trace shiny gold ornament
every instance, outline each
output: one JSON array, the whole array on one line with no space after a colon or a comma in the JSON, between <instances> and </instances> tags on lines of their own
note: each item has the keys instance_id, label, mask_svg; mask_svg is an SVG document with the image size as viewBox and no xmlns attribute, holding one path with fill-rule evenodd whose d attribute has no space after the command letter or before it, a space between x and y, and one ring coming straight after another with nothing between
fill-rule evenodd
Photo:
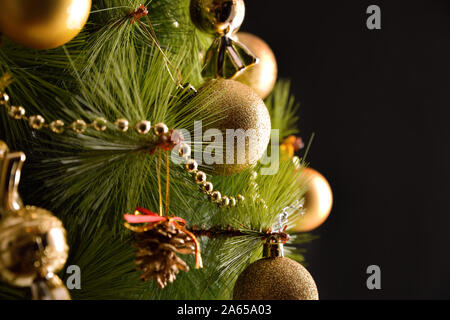
<instances>
[{"instance_id":1,"label":"shiny gold ornament","mask_svg":"<svg viewBox=\"0 0 450 320\"><path fill-rule=\"evenodd\" d=\"M243 0L191 0L190 11L192 21L197 28L203 32L207 33L216 37L206 54L202 75L206 78L233 78L248 67L258 62L258 60L248 48L237 42L232 39L231 35L239 29L245 17L245 6Z\"/></svg>"},{"instance_id":2,"label":"shiny gold ornament","mask_svg":"<svg viewBox=\"0 0 450 320\"><path fill-rule=\"evenodd\" d=\"M4 281L17 286L31 286L34 280L42 271L54 273L58 272L64 265L67 259L68 253L68 247L65 238L65 230L60 220L46 210L34 207L27 206L8 215L0 221L0 273Z\"/></svg>"},{"instance_id":3,"label":"shiny gold ornament","mask_svg":"<svg viewBox=\"0 0 450 320\"><path fill-rule=\"evenodd\" d=\"M236 199L238 202L242 202L246 199L245 198L243 195L239 194L238 194L236 198Z\"/></svg>"},{"instance_id":4,"label":"shiny gold ornament","mask_svg":"<svg viewBox=\"0 0 450 320\"><path fill-rule=\"evenodd\" d=\"M32 297L33 300L71 300L70 295L68 289L64 285L60 278L51 273L46 276L36 278L33 282L31 287Z\"/></svg>"},{"instance_id":5,"label":"shiny gold ornament","mask_svg":"<svg viewBox=\"0 0 450 320\"><path fill-rule=\"evenodd\" d=\"M39 49L49 49L58 47L72 40L83 28L89 16L91 5L91 0L42 0L38 1L34 0L2 0L0 3L0 32L5 36L15 42L30 48Z\"/></svg>"},{"instance_id":6,"label":"shiny gold ornament","mask_svg":"<svg viewBox=\"0 0 450 320\"><path fill-rule=\"evenodd\" d=\"M63 121L61 120L56 120L52 122L51 122L49 126L52 132L59 134L63 133L65 128L64 127L65 125Z\"/></svg>"},{"instance_id":7,"label":"shiny gold ornament","mask_svg":"<svg viewBox=\"0 0 450 320\"><path fill-rule=\"evenodd\" d=\"M142 120L137 123L135 127L138 133L143 135L149 133L151 129L151 125L150 121Z\"/></svg>"},{"instance_id":8,"label":"shiny gold ornament","mask_svg":"<svg viewBox=\"0 0 450 320\"><path fill-rule=\"evenodd\" d=\"M227 34L230 30L233 31L238 30L244 20L245 14L245 5L243 0L191 0L190 9L191 18L194 25L202 31L209 34L220 35Z\"/></svg>"},{"instance_id":9,"label":"shiny gold ornament","mask_svg":"<svg viewBox=\"0 0 450 320\"><path fill-rule=\"evenodd\" d=\"M238 278L235 284L233 295L233 299L238 300L318 300L318 291L314 280L308 271L299 263L288 258L282 256L282 252L276 248L265 249L265 254L269 256L259 260L249 265ZM269 246L283 246L280 244L272 244Z\"/></svg>"},{"instance_id":10,"label":"shiny gold ornament","mask_svg":"<svg viewBox=\"0 0 450 320\"><path fill-rule=\"evenodd\" d=\"M237 202L235 198L233 197L229 197L229 204L231 207L235 207L237 204Z\"/></svg>"},{"instance_id":11,"label":"shiny gold ornament","mask_svg":"<svg viewBox=\"0 0 450 320\"><path fill-rule=\"evenodd\" d=\"M245 84L254 89L259 94L262 99L266 98L272 90L276 82L277 76L277 63L273 52L266 42L251 33L240 32L235 35L236 40L240 43L244 45L259 59L258 63L246 69L233 79Z\"/></svg>"},{"instance_id":12,"label":"shiny gold ornament","mask_svg":"<svg viewBox=\"0 0 450 320\"><path fill-rule=\"evenodd\" d=\"M293 229L293 231L304 232L313 230L322 224L328 217L331 211L333 200L332 190L328 182L323 175L311 168L304 168L302 173L299 178L299 182L303 185L307 182L307 191L304 197L304 205L301 214L303 215L297 221L296 225Z\"/></svg>"},{"instance_id":13,"label":"shiny gold ornament","mask_svg":"<svg viewBox=\"0 0 450 320\"><path fill-rule=\"evenodd\" d=\"M115 124L116 128L123 132L124 132L128 131L129 127L129 123L128 120L122 118L115 120Z\"/></svg>"},{"instance_id":14,"label":"shiny gold ornament","mask_svg":"<svg viewBox=\"0 0 450 320\"><path fill-rule=\"evenodd\" d=\"M214 174L228 175L238 173L254 164L261 158L265 151L270 140L271 124L269 113L262 99L249 87L237 81L221 79L217 80L214 79L207 82L199 91L204 90L210 90L216 94L217 98L212 97L214 109L210 111L215 113L218 107L220 110L220 114L214 116L218 119L212 123L210 127L220 130L223 134L224 145L222 155L222 164L213 164ZM227 146L226 141L227 129L235 130L237 138L233 146Z\"/></svg>"},{"instance_id":15,"label":"shiny gold ornament","mask_svg":"<svg viewBox=\"0 0 450 320\"><path fill-rule=\"evenodd\" d=\"M34 115L36 116L31 116L29 119L29 125L34 129L38 130L42 128L45 122L45 120L42 116L38 115Z\"/></svg>"},{"instance_id":16,"label":"shiny gold ornament","mask_svg":"<svg viewBox=\"0 0 450 320\"><path fill-rule=\"evenodd\" d=\"M66 239L66 232L60 220L47 210L31 206L23 206L22 201L18 193L18 185L20 181L21 170L25 159L24 153L20 152L10 153L7 148L2 147L3 152L0 159L0 278L4 281L16 286L35 286L39 279L44 278L49 281L53 278L53 285L59 280L54 274L62 268L67 260L68 250ZM59 295L54 297L70 299L68 295ZM50 284L46 287L56 289ZM42 297L38 294L36 298Z\"/></svg>"},{"instance_id":17,"label":"shiny gold ornament","mask_svg":"<svg viewBox=\"0 0 450 320\"><path fill-rule=\"evenodd\" d=\"M26 112L25 109L21 106L11 106L9 110L9 114L12 118L17 120L21 119L25 116Z\"/></svg>"}]
</instances>

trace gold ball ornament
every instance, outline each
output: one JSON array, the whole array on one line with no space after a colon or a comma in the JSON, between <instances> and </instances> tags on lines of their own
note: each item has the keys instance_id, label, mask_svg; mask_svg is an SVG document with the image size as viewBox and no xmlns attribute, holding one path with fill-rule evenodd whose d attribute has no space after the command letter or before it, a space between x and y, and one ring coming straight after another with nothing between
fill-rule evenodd
<instances>
[{"instance_id":1,"label":"gold ball ornament","mask_svg":"<svg viewBox=\"0 0 450 320\"><path fill-rule=\"evenodd\" d=\"M256 64L249 67L243 71L236 77L233 79L251 87L259 94L262 99L266 98L272 90L276 82L278 69L276 59L273 52L266 42L265 42L260 38L252 34L243 32L240 32L235 35L236 40L247 47L260 61Z\"/></svg>"},{"instance_id":2,"label":"gold ball ornament","mask_svg":"<svg viewBox=\"0 0 450 320\"><path fill-rule=\"evenodd\" d=\"M64 44L71 40L82 30L88 19L91 7L91 0L2 0L0 3L0 33L15 42L27 47L41 50L55 48Z\"/></svg>"},{"instance_id":3,"label":"gold ball ornament","mask_svg":"<svg viewBox=\"0 0 450 320\"><path fill-rule=\"evenodd\" d=\"M333 196L331 188L325 177L315 170L311 168L304 168L303 171L299 177L299 182L303 184L307 182L307 191L304 197L304 204L302 216L297 220L297 224L293 229L293 231L304 232L310 231L321 225L328 217L331 211L333 200Z\"/></svg>"},{"instance_id":4,"label":"gold ball ornament","mask_svg":"<svg viewBox=\"0 0 450 320\"><path fill-rule=\"evenodd\" d=\"M243 0L191 0L190 9L191 20L196 27L202 31L214 35L223 35L238 30L244 20L245 14L245 5Z\"/></svg>"},{"instance_id":5,"label":"gold ball ornament","mask_svg":"<svg viewBox=\"0 0 450 320\"><path fill-rule=\"evenodd\" d=\"M68 253L68 246L66 242L66 232L60 220L46 210L39 208L27 206L17 211L10 213L0 221L0 274L3 280L13 285L24 287L32 285L34 280L43 273L56 273L63 267L67 259Z\"/></svg>"},{"instance_id":6,"label":"gold ball ornament","mask_svg":"<svg viewBox=\"0 0 450 320\"><path fill-rule=\"evenodd\" d=\"M299 263L288 258L282 257L272 257L258 260L248 266L236 281L233 293L233 299L238 300L318 300L318 291L314 280L308 271Z\"/></svg>"},{"instance_id":7,"label":"gold ball ornament","mask_svg":"<svg viewBox=\"0 0 450 320\"><path fill-rule=\"evenodd\" d=\"M213 79L208 81L200 88L199 93L203 90L207 90L214 93L216 97L208 97L208 100L212 100L212 107L207 112L214 112L215 119L210 126L205 129L217 129L221 131L223 139L223 147L220 151L220 155L215 157L216 162L222 162L212 164L214 174L227 175L238 173L256 163L263 155L268 145L270 139L271 125L270 115L263 101L257 93L249 87L237 81L224 79ZM233 145L227 146L227 140L233 141ZM234 134L235 138L228 136L229 134ZM219 108L220 112L216 113Z\"/></svg>"}]
</instances>

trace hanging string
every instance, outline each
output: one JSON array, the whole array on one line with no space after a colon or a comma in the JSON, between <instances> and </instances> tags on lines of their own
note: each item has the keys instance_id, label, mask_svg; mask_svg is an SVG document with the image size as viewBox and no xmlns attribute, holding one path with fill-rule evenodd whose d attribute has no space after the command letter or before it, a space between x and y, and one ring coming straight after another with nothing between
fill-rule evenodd
<instances>
[{"instance_id":1,"label":"hanging string","mask_svg":"<svg viewBox=\"0 0 450 320\"><path fill-rule=\"evenodd\" d=\"M169 182L170 177L169 172L170 168L169 157L169 152L167 149L166 154L166 193L165 212L165 216L168 217L169 215L169 202L170 196L169 197L170 184L170 180Z\"/></svg>"},{"instance_id":2,"label":"hanging string","mask_svg":"<svg viewBox=\"0 0 450 320\"><path fill-rule=\"evenodd\" d=\"M182 82L182 76L181 72L178 68L173 65L161 47L157 38L151 22L148 16L148 9L145 5L141 4L138 8L129 14L130 17L132 17L131 24L138 22L148 36L156 46L162 55L164 60L166 64L166 68L171 78L176 84L179 88L183 89ZM146 20L147 20L148 28L140 19L145 16ZM173 68L177 74L176 79L170 68Z\"/></svg>"},{"instance_id":3,"label":"hanging string","mask_svg":"<svg viewBox=\"0 0 450 320\"><path fill-rule=\"evenodd\" d=\"M161 177L161 150L159 150L158 155L158 162L157 175L158 183L159 201L159 215L162 216L163 214L162 198Z\"/></svg>"}]
</instances>

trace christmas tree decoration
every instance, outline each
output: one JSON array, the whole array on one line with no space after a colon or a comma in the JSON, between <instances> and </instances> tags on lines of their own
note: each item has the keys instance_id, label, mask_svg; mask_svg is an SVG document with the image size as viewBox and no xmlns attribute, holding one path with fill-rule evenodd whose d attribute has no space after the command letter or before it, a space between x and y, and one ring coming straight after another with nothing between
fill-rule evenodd
<instances>
[{"instance_id":1,"label":"christmas tree decoration","mask_svg":"<svg viewBox=\"0 0 450 320\"><path fill-rule=\"evenodd\" d=\"M70 294L68 290L63 283L60 278L52 273L48 273L45 277L39 277L34 280L31 286L32 300L70 300Z\"/></svg>"},{"instance_id":2,"label":"christmas tree decoration","mask_svg":"<svg viewBox=\"0 0 450 320\"><path fill-rule=\"evenodd\" d=\"M61 221L50 212L44 209L31 206L23 206L17 189L20 181L21 169L25 160L25 155L21 152L9 153L5 145L1 143L2 155L0 162L1 166L0 177L0 276L2 280L12 285L22 287L31 286L34 293L37 285L42 290L47 291L53 294L36 294L35 299L41 298L70 299L70 295L61 286L55 284L61 282L55 274L64 266L68 255L68 248L65 236L66 232ZM53 290L58 287L58 293Z\"/></svg>"},{"instance_id":3,"label":"christmas tree decoration","mask_svg":"<svg viewBox=\"0 0 450 320\"><path fill-rule=\"evenodd\" d=\"M70 41L82 30L88 19L91 7L91 0L44 0L40 1L30 0L3 0L0 4L0 32L6 37L15 42L27 47L41 50L56 48Z\"/></svg>"},{"instance_id":4,"label":"christmas tree decoration","mask_svg":"<svg viewBox=\"0 0 450 320\"><path fill-rule=\"evenodd\" d=\"M331 188L328 182L324 176L312 168L304 168L299 179L300 186L306 183L307 187L307 191L304 197L304 202L303 207L300 212L302 216L298 219L296 224L293 228L293 231L304 232L310 231L318 227L326 221L331 211L333 200L333 196Z\"/></svg>"},{"instance_id":5,"label":"christmas tree decoration","mask_svg":"<svg viewBox=\"0 0 450 320\"><path fill-rule=\"evenodd\" d=\"M301 200L306 181L293 181L293 168L304 164L274 159L278 152L270 153L278 169L267 176L261 169L267 165L258 162L269 144L271 126L280 130L280 137L287 137L280 149L290 157L296 150L297 140L289 136L297 133L297 106L286 81L278 82L264 103L256 88L234 80L265 55L252 49L236 37L246 9L242 0L162 0L143 3L120 0L91 2L95 7L87 28L73 41L60 50L32 50L14 43L15 39L5 30L0 55L0 138L22 148L33 159L21 186L27 203L49 204L63 221L71 242L70 268L66 269L67 281L77 289L68 291L57 275L67 257L64 229L60 221L44 209L24 206L16 187L23 161L4 144L0 142L1 173L0 188L0 278L0 299L28 299L30 291L10 286L30 286L32 299L146 299L229 299L234 297L230 279L236 279L236 272L247 267L251 258L257 256L265 242L284 243L289 240L285 220L292 224L299 215L296 200ZM0 1L0 23L6 21L5 6L30 4L21 14L51 23L60 12L58 4L72 3L72 8L84 1L42 0ZM303 262L302 253L293 249L312 238L307 234L292 236L292 257ZM282 266L283 274L306 286L307 281L291 266ZM13 21L24 28L13 28L17 35L31 27L32 19L25 22ZM298 298L302 291L281 285L289 293L282 298ZM291 207L275 227L277 209ZM50 40L61 27L56 27L44 35ZM285 259L265 252L265 259ZM188 83L203 84L199 91ZM196 129L201 121L202 132L199 138ZM190 5L190 16L185 10Z\"/></svg>"},{"instance_id":6,"label":"christmas tree decoration","mask_svg":"<svg viewBox=\"0 0 450 320\"><path fill-rule=\"evenodd\" d=\"M238 300L318 300L318 292L314 280L308 271L299 263L283 256L283 245L280 243L273 243L270 241L264 244L263 258L251 264L241 273L236 282L233 293L233 299Z\"/></svg>"},{"instance_id":7,"label":"christmas tree decoration","mask_svg":"<svg viewBox=\"0 0 450 320\"><path fill-rule=\"evenodd\" d=\"M204 78L234 78L246 69L258 62L258 58L244 45L232 39L232 35L239 30L245 16L245 5L243 0L191 0L190 7L190 12L192 21L197 28L203 32L207 33L216 37L206 54L202 74Z\"/></svg>"},{"instance_id":8,"label":"christmas tree decoration","mask_svg":"<svg viewBox=\"0 0 450 320\"><path fill-rule=\"evenodd\" d=\"M292 135L284 139L282 144L280 145L280 149L283 154L284 158L289 159L293 158L295 153L304 147L304 144L302 138Z\"/></svg>"},{"instance_id":9,"label":"christmas tree decoration","mask_svg":"<svg viewBox=\"0 0 450 320\"><path fill-rule=\"evenodd\" d=\"M154 280L161 289L166 287L167 283L172 283L176 278L176 274L180 271L189 271L189 266L176 254L191 254L196 256L196 268L202 268L202 261L200 251L200 245L197 239L192 233L185 229L186 221L178 217L163 217L144 208L135 208L135 215L124 215L127 222L125 226L136 233L136 237L134 245L137 249L136 258L135 262L137 265L138 270L142 271L140 278L144 280ZM133 223L144 224L139 226L133 226L129 223Z\"/></svg>"},{"instance_id":10,"label":"christmas tree decoration","mask_svg":"<svg viewBox=\"0 0 450 320\"><path fill-rule=\"evenodd\" d=\"M271 122L267 108L261 98L249 87L239 82L233 80L219 79L211 79L198 91L207 90L215 92L217 96L214 101L214 105L221 110L219 117L211 126L221 131L226 138L227 130L233 130L248 135L248 137L241 137L233 146L227 146L224 137L224 144L222 158L222 163L217 163L213 164L214 174L227 175L238 173L254 164L261 158L265 151L270 140ZM239 141L240 140L245 141L245 146L239 146Z\"/></svg>"},{"instance_id":11,"label":"christmas tree decoration","mask_svg":"<svg viewBox=\"0 0 450 320\"><path fill-rule=\"evenodd\" d=\"M263 100L266 98L272 90L276 82L278 69L277 68L277 64L275 56L268 44L258 37L252 34L244 32L239 32L234 36L237 41L245 46L254 54L258 57L258 63L246 69L233 79L249 86L257 92Z\"/></svg>"}]
</instances>

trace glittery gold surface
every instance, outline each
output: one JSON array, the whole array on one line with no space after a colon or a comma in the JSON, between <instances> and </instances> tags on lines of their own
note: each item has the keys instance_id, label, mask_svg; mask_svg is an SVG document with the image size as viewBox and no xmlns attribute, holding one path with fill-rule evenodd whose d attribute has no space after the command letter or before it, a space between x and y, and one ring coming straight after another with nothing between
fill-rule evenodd
<instances>
[{"instance_id":1,"label":"glittery gold surface","mask_svg":"<svg viewBox=\"0 0 450 320\"><path fill-rule=\"evenodd\" d=\"M282 257L268 258L261 259L248 266L246 270L238 277L234 288L233 299L238 300L318 300L318 292L314 280L308 271L300 264L288 258Z\"/></svg>"},{"instance_id":2,"label":"glittery gold surface","mask_svg":"<svg viewBox=\"0 0 450 320\"><path fill-rule=\"evenodd\" d=\"M223 135L223 164L213 164L215 174L227 175L240 172L251 165L257 162L262 156L268 145L270 138L271 123L269 114L267 108L262 100L254 90L238 81L221 79L219 80L214 79L207 82L202 88L207 88L213 92L217 92L211 111L216 113L215 118L212 122L206 129L211 128L219 129ZM245 132L250 129L255 130L249 139L245 139L245 157L243 163L238 163L238 153L243 154L244 150L238 148L239 144L235 138L234 148L226 146L226 133L227 129L231 129L236 130L241 129ZM227 155L231 158L234 152L234 159L233 163L226 163ZM221 112L217 116L217 109Z\"/></svg>"},{"instance_id":3,"label":"glittery gold surface","mask_svg":"<svg viewBox=\"0 0 450 320\"><path fill-rule=\"evenodd\" d=\"M262 99L266 98L272 90L275 84L277 77L277 64L275 56L270 47L260 38L252 34L243 32L236 33L236 40L243 44L259 59L259 63L250 67L242 72L239 76L234 79L247 85L254 89L259 94Z\"/></svg>"},{"instance_id":4,"label":"glittery gold surface","mask_svg":"<svg viewBox=\"0 0 450 320\"><path fill-rule=\"evenodd\" d=\"M217 35L222 35L230 31L237 31L243 22L245 14L245 6L243 0L191 0L190 7L190 11L191 19L195 26L204 32Z\"/></svg>"}]
</instances>

